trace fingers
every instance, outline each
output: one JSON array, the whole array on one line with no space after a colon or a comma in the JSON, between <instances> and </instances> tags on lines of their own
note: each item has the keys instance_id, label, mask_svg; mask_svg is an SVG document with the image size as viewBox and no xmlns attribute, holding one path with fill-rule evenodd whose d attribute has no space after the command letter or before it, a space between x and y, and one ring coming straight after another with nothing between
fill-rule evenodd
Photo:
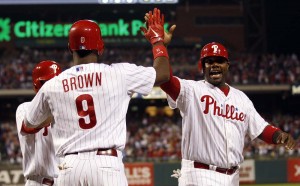
<instances>
[{"instance_id":1,"label":"fingers","mask_svg":"<svg viewBox=\"0 0 300 186\"><path fill-rule=\"evenodd\" d=\"M152 11L149 11L149 15L148 19L147 23L148 21L148 25L153 25L154 24L153 20L154 22L153 18L154 20L153 16Z\"/></svg>"},{"instance_id":2,"label":"fingers","mask_svg":"<svg viewBox=\"0 0 300 186\"><path fill-rule=\"evenodd\" d=\"M286 149L290 150L295 148L296 144L296 142L290 134L284 132L280 132L282 133L278 136L277 140L277 144L282 144L284 145Z\"/></svg>"},{"instance_id":3,"label":"fingers","mask_svg":"<svg viewBox=\"0 0 300 186\"><path fill-rule=\"evenodd\" d=\"M172 25L169 30L169 32L172 36L175 30L176 26L177 25Z\"/></svg>"},{"instance_id":4,"label":"fingers","mask_svg":"<svg viewBox=\"0 0 300 186\"><path fill-rule=\"evenodd\" d=\"M148 21L149 17L149 13L146 13L144 17L144 20L147 21Z\"/></svg>"},{"instance_id":5,"label":"fingers","mask_svg":"<svg viewBox=\"0 0 300 186\"><path fill-rule=\"evenodd\" d=\"M285 143L285 148L290 150L295 148L296 144L296 141L291 137L293 136L289 135L288 136Z\"/></svg>"},{"instance_id":6,"label":"fingers","mask_svg":"<svg viewBox=\"0 0 300 186\"><path fill-rule=\"evenodd\" d=\"M150 11L149 12L145 14L144 18L146 22L146 27L148 28L149 25L158 24L162 26L164 26L164 21L165 19L164 14L162 14L160 10L158 8L154 8L153 11L154 12Z\"/></svg>"},{"instance_id":7,"label":"fingers","mask_svg":"<svg viewBox=\"0 0 300 186\"><path fill-rule=\"evenodd\" d=\"M163 26L164 26L164 13L163 15L162 13L161 18L160 24Z\"/></svg>"}]
</instances>

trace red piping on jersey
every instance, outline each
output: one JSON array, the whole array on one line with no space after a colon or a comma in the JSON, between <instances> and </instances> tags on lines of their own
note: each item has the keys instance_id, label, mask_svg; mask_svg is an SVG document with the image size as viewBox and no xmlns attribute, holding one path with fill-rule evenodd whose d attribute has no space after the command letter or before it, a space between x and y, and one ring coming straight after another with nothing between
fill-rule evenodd
<instances>
[{"instance_id":1,"label":"red piping on jersey","mask_svg":"<svg viewBox=\"0 0 300 186\"><path fill-rule=\"evenodd\" d=\"M280 129L271 125L267 125L263 131L261 135L261 139L267 143L270 144L276 144L278 143L274 140L273 139L273 135L278 131L280 131Z\"/></svg>"},{"instance_id":2,"label":"red piping on jersey","mask_svg":"<svg viewBox=\"0 0 300 186\"><path fill-rule=\"evenodd\" d=\"M230 90L229 86L226 85L226 86L219 89L227 96L229 92L229 88Z\"/></svg>"},{"instance_id":3,"label":"red piping on jersey","mask_svg":"<svg viewBox=\"0 0 300 186\"><path fill-rule=\"evenodd\" d=\"M180 90L180 84L179 80L175 77L173 75L171 65L170 68L170 80L167 82L160 85L161 89L167 93L175 102L178 97Z\"/></svg>"}]
</instances>

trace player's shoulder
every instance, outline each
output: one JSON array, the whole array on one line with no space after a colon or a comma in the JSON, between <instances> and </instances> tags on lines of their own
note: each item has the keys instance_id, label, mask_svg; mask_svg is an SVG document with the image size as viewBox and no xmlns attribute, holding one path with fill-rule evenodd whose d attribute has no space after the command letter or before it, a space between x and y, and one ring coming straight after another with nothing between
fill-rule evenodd
<instances>
[{"instance_id":1,"label":"player's shoulder","mask_svg":"<svg viewBox=\"0 0 300 186\"><path fill-rule=\"evenodd\" d=\"M18 106L16 110L16 118L23 118L26 110L28 107L30 103L31 102L24 102L19 105Z\"/></svg>"},{"instance_id":2,"label":"player's shoulder","mask_svg":"<svg viewBox=\"0 0 300 186\"><path fill-rule=\"evenodd\" d=\"M205 85L205 81L203 80L192 80L182 79L178 78L180 82L181 81L183 83L187 84L191 86L198 86L196 87L201 86Z\"/></svg>"},{"instance_id":3,"label":"player's shoulder","mask_svg":"<svg viewBox=\"0 0 300 186\"><path fill-rule=\"evenodd\" d=\"M120 62L118 63L112 63L110 66L114 68L115 67L137 67L139 66L133 63L127 62Z\"/></svg>"},{"instance_id":4,"label":"player's shoulder","mask_svg":"<svg viewBox=\"0 0 300 186\"><path fill-rule=\"evenodd\" d=\"M29 107L27 106L31 103L29 102L24 102L20 104L19 104L17 108L17 110L27 108L25 107Z\"/></svg>"},{"instance_id":5,"label":"player's shoulder","mask_svg":"<svg viewBox=\"0 0 300 186\"><path fill-rule=\"evenodd\" d=\"M230 91L236 94L240 94L239 95L244 97L248 99L249 99L247 95L245 94L246 93L241 90L232 86L230 86Z\"/></svg>"}]
</instances>

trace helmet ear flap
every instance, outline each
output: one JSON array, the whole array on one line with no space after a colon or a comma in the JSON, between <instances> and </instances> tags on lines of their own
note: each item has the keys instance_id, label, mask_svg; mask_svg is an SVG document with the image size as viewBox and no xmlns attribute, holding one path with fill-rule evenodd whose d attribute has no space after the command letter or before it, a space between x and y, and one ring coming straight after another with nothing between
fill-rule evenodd
<instances>
[{"instance_id":1,"label":"helmet ear flap","mask_svg":"<svg viewBox=\"0 0 300 186\"><path fill-rule=\"evenodd\" d=\"M201 72L202 73L204 69L203 70L203 65L201 60L199 60L198 63L198 68L199 72Z\"/></svg>"},{"instance_id":2,"label":"helmet ear flap","mask_svg":"<svg viewBox=\"0 0 300 186\"><path fill-rule=\"evenodd\" d=\"M104 49L104 44L102 39L98 41L98 54L100 57L103 53Z\"/></svg>"},{"instance_id":3,"label":"helmet ear flap","mask_svg":"<svg viewBox=\"0 0 300 186\"><path fill-rule=\"evenodd\" d=\"M33 85L35 93L36 92L38 92L42 85L41 84L39 80L35 80Z\"/></svg>"},{"instance_id":4,"label":"helmet ear flap","mask_svg":"<svg viewBox=\"0 0 300 186\"><path fill-rule=\"evenodd\" d=\"M73 52L70 47L70 43L68 43L68 49L71 54L73 53Z\"/></svg>"}]
</instances>

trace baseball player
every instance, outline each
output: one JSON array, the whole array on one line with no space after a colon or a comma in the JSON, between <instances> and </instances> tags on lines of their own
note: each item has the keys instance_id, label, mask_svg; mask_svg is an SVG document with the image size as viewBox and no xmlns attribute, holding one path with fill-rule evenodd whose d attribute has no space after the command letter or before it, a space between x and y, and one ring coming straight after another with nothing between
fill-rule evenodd
<instances>
[{"instance_id":1,"label":"baseball player","mask_svg":"<svg viewBox=\"0 0 300 186\"><path fill-rule=\"evenodd\" d=\"M16 113L16 120L19 140L21 148L23 159L23 173L25 178L26 186L37 186L48 185L50 186L54 184L54 178L56 178L58 173L58 165L56 161L53 144L51 130L49 125L51 121L47 120L45 123L48 125L46 127L34 129L26 127L23 122L26 110L28 109L29 102L24 102L18 106ZM34 91L38 92L45 82L61 73L61 69L59 65L53 61L47 60L39 63L35 66L32 72L32 79Z\"/></svg>"},{"instance_id":2,"label":"baseball player","mask_svg":"<svg viewBox=\"0 0 300 186\"><path fill-rule=\"evenodd\" d=\"M248 134L252 139L259 138L268 143L272 144L283 145L288 149L293 149L296 143L290 134L284 132L265 121L256 110L251 100L241 91L227 84L225 81L229 68L228 52L224 46L220 43L212 42L204 46L201 51L199 65L203 70L205 79L200 81L186 80L173 76L171 71L169 81L160 86L167 94L168 105L173 109L178 108L181 112L182 118L182 156L181 171L175 170L173 177L179 177L179 186L191 185L206 186L234 186L239 185L239 169L240 165L243 161L244 136ZM168 45L173 33L165 33L164 44Z\"/></svg>"},{"instance_id":3,"label":"baseball player","mask_svg":"<svg viewBox=\"0 0 300 186\"><path fill-rule=\"evenodd\" d=\"M35 128L43 126L39 124L52 114L55 122L53 129L53 138L56 149L56 155L63 158L60 168L58 180L58 185L111 186L121 186L128 185L124 170L124 166L122 160L122 152L124 148L126 139L126 115L130 99L134 93L139 93L146 96L152 89L154 85L158 85L169 80L169 62L167 50L163 43L164 35L164 30L162 26L164 18L158 9L154 9L153 14L151 13L148 27L142 29L145 37L152 44L153 48L154 63L152 67L145 67L125 62L109 65L101 63L97 63L98 57L102 55L104 47L100 29L97 23L89 20L79 20L72 25L69 32L69 48L73 56L74 64L71 68L67 69L58 76L47 82L33 99L26 114L26 126Z\"/></svg>"}]
</instances>

